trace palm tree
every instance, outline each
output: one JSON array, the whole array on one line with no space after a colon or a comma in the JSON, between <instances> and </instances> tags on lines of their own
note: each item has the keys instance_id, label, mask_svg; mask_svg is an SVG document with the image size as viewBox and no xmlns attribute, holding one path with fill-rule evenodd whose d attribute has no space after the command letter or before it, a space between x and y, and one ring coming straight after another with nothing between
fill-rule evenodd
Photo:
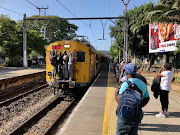
<instances>
[{"instance_id":1,"label":"palm tree","mask_svg":"<svg viewBox=\"0 0 180 135\"><path fill-rule=\"evenodd\" d=\"M147 13L147 15L145 19L147 21L158 23L159 22L171 22L180 24L180 0L159 0L158 5L154 7L153 7L151 11Z\"/></svg>"}]
</instances>

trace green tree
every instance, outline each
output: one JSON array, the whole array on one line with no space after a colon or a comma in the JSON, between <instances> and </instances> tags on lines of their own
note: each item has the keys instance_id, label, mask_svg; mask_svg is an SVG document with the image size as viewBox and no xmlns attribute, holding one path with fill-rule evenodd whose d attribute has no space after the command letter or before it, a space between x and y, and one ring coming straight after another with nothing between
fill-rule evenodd
<instances>
[{"instance_id":1,"label":"green tree","mask_svg":"<svg viewBox=\"0 0 180 135\"><path fill-rule=\"evenodd\" d=\"M4 15L1 15L0 18L0 44L1 58L5 59L8 66L18 65L21 61L20 57L22 56L22 48L21 43L22 45L22 40L20 40L22 37L22 33L19 33L22 31L19 28L20 26L16 24L16 22L12 20L10 20L10 18Z\"/></svg>"},{"instance_id":2,"label":"green tree","mask_svg":"<svg viewBox=\"0 0 180 135\"><path fill-rule=\"evenodd\" d=\"M7 66L22 66L23 47L23 27L19 24L21 23L16 23L16 22L12 20L8 17L4 15L1 15L0 20L0 57L5 60L5 63L3 63ZM40 54L45 55L45 52L44 45L47 45L47 41L45 40L43 40L43 36L40 32L39 34L37 31L34 31L32 30L28 32L28 39L27 44L28 54L30 54L33 50L38 52Z\"/></svg>"},{"instance_id":3,"label":"green tree","mask_svg":"<svg viewBox=\"0 0 180 135\"><path fill-rule=\"evenodd\" d=\"M37 59L39 54L39 53L33 50L29 55L30 57L30 59Z\"/></svg>"},{"instance_id":4,"label":"green tree","mask_svg":"<svg viewBox=\"0 0 180 135\"><path fill-rule=\"evenodd\" d=\"M117 44L113 44L110 48L110 53L114 59L116 57L119 55L118 45Z\"/></svg>"},{"instance_id":5,"label":"green tree","mask_svg":"<svg viewBox=\"0 0 180 135\"><path fill-rule=\"evenodd\" d=\"M179 25L180 21L180 0L159 0L158 3L158 5L152 8L150 12L148 12L145 18L146 21L151 22L157 22L155 23L162 22L169 22L178 23Z\"/></svg>"},{"instance_id":6,"label":"green tree","mask_svg":"<svg viewBox=\"0 0 180 135\"><path fill-rule=\"evenodd\" d=\"M46 37L48 42L51 43L56 41L65 40L71 40L74 34L75 35L76 35L75 32L78 28L76 25L70 23L66 20L39 20L41 21L33 20L28 20L27 23L27 27L28 29L32 27L35 23L36 25L31 29L36 31L42 34L44 33L44 25L46 29ZM45 17L36 15L28 18L28 19L35 18L59 18L61 17L55 16L47 16ZM22 19L21 21L18 23L22 23Z\"/></svg>"},{"instance_id":7,"label":"green tree","mask_svg":"<svg viewBox=\"0 0 180 135\"><path fill-rule=\"evenodd\" d=\"M129 10L128 13L129 30L128 33L128 52L132 55L140 58L145 57L147 58L149 53L149 26L148 24L144 25L140 25L142 24L142 21L145 16L146 12L150 12L149 11L154 5L151 1L150 3L145 5L141 5L140 7L136 7L135 5L134 9ZM111 26L110 28L111 32L110 35L116 39L122 48L123 48L124 36L124 32L118 28L120 27L124 28L124 20L120 19L122 20L115 21L118 26Z\"/></svg>"}]
</instances>

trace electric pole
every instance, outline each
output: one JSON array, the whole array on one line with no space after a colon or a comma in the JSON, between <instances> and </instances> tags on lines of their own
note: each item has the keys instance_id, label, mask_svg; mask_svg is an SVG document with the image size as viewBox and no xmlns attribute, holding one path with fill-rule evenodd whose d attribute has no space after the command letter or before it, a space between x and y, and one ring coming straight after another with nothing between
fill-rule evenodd
<instances>
[{"instance_id":1,"label":"electric pole","mask_svg":"<svg viewBox=\"0 0 180 135\"><path fill-rule=\"evenodd\" d=\"M124 60L122 61L127 62L127 55L128 41L128 16L127 5L129 4L130 0L128 0L128 3L124 3L124 0L122 0L124 5L125 5L125 27L124 40L124 59L123 57Z\"/></svg>"},{"instance_id":2,"label":"electric pole","mask_svg":"<svg viewBox=\"0 0 180 135\"><path fill-rule=\"evenodd\" d=\"M44 14L45 12L44 16L46 16L46 9L48 9L48 5L47 8L43 8L44 7L41 8L37 7L37 8L39 11L39 18L40 16L41 9L42 11L44 9ZM46 25L45 27L44 23L43 21L44 34L44 39L46 39Z\"/></svg>"},{"instance_id":3,"label":"electric pole","mask_svg":"<svg viewBox=\"0 0 180 135\"><path fill-rule=\"evenodd\" d=\"M24 16L23 21L24 19L23 25L24 29L23 27L23 66L24 68L28 68L27 55L27 33L26 20L26 14L24 14Z\"/></svg>"}]
</instances>

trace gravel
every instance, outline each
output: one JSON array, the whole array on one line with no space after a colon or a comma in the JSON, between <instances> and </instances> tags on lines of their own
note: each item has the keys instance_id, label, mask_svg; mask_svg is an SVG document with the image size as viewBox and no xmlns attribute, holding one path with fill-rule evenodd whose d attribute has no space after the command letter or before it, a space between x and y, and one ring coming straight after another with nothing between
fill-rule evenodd
<instances>
[{"instance_id":1,"label":"gravel","mask_svg":"<svg viewBox=\"0 0 180 135\"><path fill-rule=\"evenodd\" d=\"M0 134L2 135L6 135L7 133L5 132L9 132L13 130L17 127L18 127L19 123L21 123L28 119L28 118L36 112L40 110L43 106L47 105L54 97L52 88L51 87L47 87L37 92L33 93L14 102L7 106L2 106L0 109Z\"/></svg>"}]
</instances>

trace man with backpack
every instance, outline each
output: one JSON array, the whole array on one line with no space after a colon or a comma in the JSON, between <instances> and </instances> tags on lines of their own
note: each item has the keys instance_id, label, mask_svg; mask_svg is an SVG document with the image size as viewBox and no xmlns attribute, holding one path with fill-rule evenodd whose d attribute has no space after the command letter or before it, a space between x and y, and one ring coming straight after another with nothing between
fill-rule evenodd
<instances>
[{"instance_id":1,"label":"man with backpack","mask_svg":"<svg viewBox=\"0 0 180 135\"><path fill-rule=\"evenodd\" d=\"M117 117L117 126L116 135L137 135L139 124L140 121L142 117L142 107L144 107L148 102L150 98L149 99L149 95L146 84L138 78L136 78L136 74L137 68L135 64L131 63L124 65L125 73L128 79L127 81L123 82L123 83L120 88L121 89L116 89L115 94L115 100L117 101L118 105L116 112Z\"/></svg>"}]
</instances>

